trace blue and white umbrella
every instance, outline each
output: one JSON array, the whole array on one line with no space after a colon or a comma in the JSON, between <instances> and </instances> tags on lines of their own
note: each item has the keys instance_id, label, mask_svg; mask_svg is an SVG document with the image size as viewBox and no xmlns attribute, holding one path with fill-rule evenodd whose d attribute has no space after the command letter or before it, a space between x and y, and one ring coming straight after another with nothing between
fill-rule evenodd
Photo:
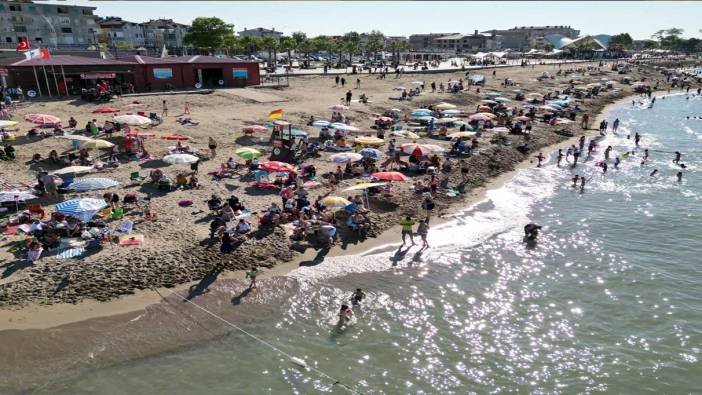
<instances>
[{"instance_id":1,"label":"blue and white umbrella","mask_svg":"<svg viewBox=\"0 0 702 395\"><path fill-rule=\"evenodd\" d=\"M87 198L80 199L73 199L56 204L56 211L65 215L74 217L84 222L88 221L99 211L106 207L107 203L103 199Z\"/></svg>"},{"instance_id":2,"label":"blue and white umbrella","mask_svg":"<svg viewBox=\"0 0 702 395\"><path fill-rule=\"evenodd\" d=\"M445 110L441 112L444 115L457 115L462 113L462 111L460 110L452 109L448 109L450 110Z\"/></svg>"},{"instance_id":3,"label":"blue and white umbrella","mask_svg":"<svg viewBox=\"0 0 702 395\"><path fill-rule=\"evenodd\" d=\"M494 98L494 101L500 102L504 103L502 102L510 102L511 100L507 98L503 97L498 97Z\"/></svg>"},{"instance_id":4,"label":"blue and white umbrella","mask_svg":"<svg viewBox=\"0 0 702 395\"><path fill-rule=\"evenodd\" d=\"M96 190L112 188L113 187L119 185L119 182L111 179L105 178L86 178L84 179L77 180L67 186L67 189L76 191L80 192Z\"/></svg>"},{"instance_id":5,"label":"blue and white umbrella","mask_svg":"<svg viewBox=\"0 0 702 395\"><path fill-rule=\"evenodd\" d=\"M358 153L364 157L373 159L377 160L382 158L384 155L381 151L373 148L365 148L361 150Z\"/></svg>"},{"instance_id":6,"label":"blue and white umbrella","mask_svg":"<svg viewBox=\"0 0 702 395\"><path fill-rule=\"evenodd\" d=\"M427 111L413 111L410 115L413 117L417 117L430 116L431 114L431 112Z\"/></svg>"},{"instance_id":7,"label":"blue and white umbrella","mask_svg":"<svg viewBox=\"0 0 702 395\"><path fill-rule=\"evenodd\" d=\"M307 137L308 135L308 133L304 131L297 129L292 129L288 131L284 131L281 133L285 136L300 137Z\"/></svg>"},{"instance_id":8,"label":"blue and white umbrella","mask_svg":"<svg viewBox=\"0 0 702 395\"><path fill-rule=\"evenodd\" d=\"M322 120L317 120L312 123L312 126L321 127L329 127L330 123L330 122Z\"/></svg>"}]
</instances>

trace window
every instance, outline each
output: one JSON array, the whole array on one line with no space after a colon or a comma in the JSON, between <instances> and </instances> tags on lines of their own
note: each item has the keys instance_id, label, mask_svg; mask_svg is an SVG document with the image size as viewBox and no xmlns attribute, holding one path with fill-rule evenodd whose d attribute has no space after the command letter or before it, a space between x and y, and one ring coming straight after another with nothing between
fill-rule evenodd
<instances>
[{"instance_id":1,"label":"window","mask_svg":"<svg viewBox=\"0 0 702 395\"><path fill-rule=\"evenodd\" d=\"M40 43L44 42L43 41L41 37L35 37L35 41Z\"/></svg>"},{"instance_id":2,"label":"window","mask_svg":"<svg viewBox=\"0 0 702 395\"><path fill-rule=\"evenodd\" d=\"M93 15L92 10L90 9L82 9L82 14L85 15Z\"/></svg>"},{"instance_id":3,"label":"window","mask_svg":"<svg viewBox=\"0 0 702 395\"><path fill-rule=\"evenodd\" d=\"M7 43L12 43L12 39L11 37L7 37L5 38Z\"/></svg>"},{"instance_id":4,"label":"window","mask_svg":"<svg viewBox=\"0 0 702 395\"><path fill-rule=\"evenodd\" d=\"M64 7L58 6L56 10L58 14L65 14L69 13L69 11L67 7Z\"/></svg>"},{"instance_id":5,"label":"window","mask_svg":"<svg viewBox=\"0 0 702 395\"><path fill-rule=\"evenodd\" d=\"M13 4L9 5L9 9L10 11L21 12L22 10L22 9L21 5L11 5Z\"/></svg>"},{"instance_id":6,"label":"window","mask_svg":"<svg viewBox=\"0 0 702 395\"><path fill-rule=\"evenodd\" d=\"M61 27L61 32L64 33L68 33L68 34L72 33L72 28L67 27L63 27L62 29Z\"/></svg>"},{"instance_id":7,"label":"window","mask_svg":"<svg viewBox=\"0 0 702 395\"><path fill-rule=\"evenodd\" d=\"M17 32L23 32L23 33L27 31L26 26L21 26L15 25L14 27L14 31Z\"/></svg>"}]
</instances>

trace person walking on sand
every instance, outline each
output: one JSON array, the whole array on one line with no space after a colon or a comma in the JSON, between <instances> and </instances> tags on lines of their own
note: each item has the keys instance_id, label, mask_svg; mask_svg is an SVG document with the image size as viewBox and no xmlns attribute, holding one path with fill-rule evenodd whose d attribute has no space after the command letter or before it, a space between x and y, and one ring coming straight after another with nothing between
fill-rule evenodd
<instances>
[{"instance_id":1,"label":"person walking on sand","mask_svg":"<svg viewBox=\"0 0 702 395\"><path fill-rule=\"evenodd\" d=\"M588 129L589 125L589 115L588 113L584 113L582 116L581 125L582 129Z\"/></svg>"},{"instance_id":2,"label":"person walking on sand","mask_svg":"<svg viewBox=\"0 0 702 395\"><path fill-rule=\"evenodd\" d=\"M341 76L337 75L335 77L335 86L339 87L338 86L340 81L340 77Z\"/></svg>"},{"instance_id":3,"label":"person walking on sand","mask_svg":"<svg viewBox=\"0 0 702 395\"><path fill-rule=\"evenodd\" d=\"M422 241L423 245L423 248L429 248L428 242L427 240L429 229L429 220L428 218L419 222L419 224L417 229L417 233L420 237Z\"/></svg>"},{"instance_id":4,"label":"person walking on sand","mask_svg":"<svg viewBox=\"0 0 702 395\"><path fill-rule=\"evenodd\" d=\"M412 245L416 245L413 239L413 232L412 227L416 223L410 216L406 216L406 217L400 220L399 224L401 225L402 244L404 247L406 236L409 236Z\"/></svg>"},{"instance_id":5,"label":"person walking on sand","mask_svg":"<svg viewBox=\"0 0 702 395\"><path fill-rule=\"evenodd\" d=\"M250 283L248 288L251 289L256 288L256 279L257 275L260 271L259 267L257 266L251 269L251 270L246 272L246 277L250 279Z\"/></svg>"},{"instance_id":6,"label":"person walking on sand","mask_svg":"<svg viewBox=\"0 0 702 395\"><path fill-rule=\"evenodd\" d=\"M168 116L168 107L167 102L168 101L164 100L162 102L162 112L161 117L162 119Z\"/></svg>"},{"instance_id":7,"label":"person walking on sand","mask_svg":"<svg viewBox=\"0 0 702 395\"><path fill-rule=\"evenodd\" d=\"M345 85L346 81L344 77L341 77L340 81L342 89Z\"/></svg>"},{"instance_id":8,"label":"person walking on sand","mask_svg":"<svg viewBox=\"0 0 702 395\"><path fill-rule=\"evenodd\" d=\"M217 141L211 136L208 139L208 148L210 149L211 153L211 158L215 158L216 156Z\"/></svg>"},{"instance_id":9,"label":"person walking on sand","mask_svg":"<svg viewBox=\"0 0 702 395\"><path fill-rule=\"evenodd\" d=\"M186 100L184 103L184 107L183 114L186 115L190 115L190 107L188 102Z\"/></svg>"},{"instance_id":10,"label":"person walking on sand","mask_svg":"<svg viewBox=\"0 0 702 395\"><path fill-rule=\"evenodd\" d=\"M360 89L361 87L361 82L360 78L357 78L356 83L356 89Z\"/></svg>"},{"instance_id":11,"label":"person walking on sand","mask_svg":"<svg viewBox=\"0 0 702 395\"><path fill-rule=\"evenodd\" d=\"M352 94L351 90L348 90L346 94L346 105L349 106L351 102Z\"/></svg>"}]
</instances>

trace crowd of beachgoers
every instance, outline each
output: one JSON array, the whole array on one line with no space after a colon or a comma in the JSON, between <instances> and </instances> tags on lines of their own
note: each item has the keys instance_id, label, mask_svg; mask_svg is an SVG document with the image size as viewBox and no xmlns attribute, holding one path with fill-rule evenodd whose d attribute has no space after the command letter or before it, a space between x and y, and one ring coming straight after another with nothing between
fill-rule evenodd
<instances>
[{"instance_id":1,"label":"crowd of beachgoers","mask_svg":"<svg viewBox=\"0 0 702 395\"><path fill-rule=\"evenodd\" d=\"M316 250L315 264L330 252L377 236L399 224L404 235L419 235L418 244L427 249L426 236L437 219L497 175L512 170L521 162L540 156L541 149L598 129L594 119L606 105L627 96L684 87L700 81L657 66L623 61L560 64L528 65L425 75L398 72L295 77L287 88L277 90L245 89L253 94L223 89L207 94L162 94L121 96L99 105L77 101L31 101L7 95L1 111L0 194L1 209L0 306L19 306L29 303L75 303L86 298L103 301L151 287L170 287L196 280L215 269L256 271L300 258L305 251ZM101 87L109 92L108 80Z\"/></svg>"}]
</instances>

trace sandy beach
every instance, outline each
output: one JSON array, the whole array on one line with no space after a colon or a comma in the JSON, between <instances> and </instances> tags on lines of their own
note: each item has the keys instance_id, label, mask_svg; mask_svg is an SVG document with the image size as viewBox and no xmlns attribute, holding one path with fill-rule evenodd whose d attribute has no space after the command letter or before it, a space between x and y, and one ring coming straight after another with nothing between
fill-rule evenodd
<instances>
[{"instance_id":1,"label":"sandy beach","mask_svg":"<svg viewBox=\"0 0 702 395\"><path fill-rule=\"evenodd\" d=\"M477 93L475 86L458 93L431 93L429 88L411 101L391 101L396 86L412 87L412 81L422 80L428 85L466 77L462 72L420 76L406 75L379 80L375 75L360 75L361 89L355 89L357 76L348 75L346 88L336 87L332 76L296 76L287 89L262 91L266 97L276 96L279 101L262 103L245 97L255 97L257 93L243 95L235 90L221 90L211 94L162 95L123 98L110 104L120 107L136 101L146 104L147 112L161 113L162 100L168 101L169 113L164 122L150 130L158 134L177 133L192 137L185 143L205 155L199 170L201 188L160 193L151 184L130 182L130 173L137 172L144 176L155 167L172 177L178 172L191 173L188 165L167 166L159 160L174 143L156 138L144 142L154 161L125 161L117 168L90 177L107 177L121 182L116 192L122 196L128 192L151 197L151 208L157 215L158 220L139 222L141 210L126 208L126 217L136 221L135 230L146 237L143 245L127 247L109 244L78 259L59 260L48 254L31 265L7 251L16 236L8 236L0 253L3 273L0 282L0 321L5 329L46 328L90 318L132 312L159 301L161 296L150 288L168 292L187 289L207 276L222 279L244 279L243 271L257 265L264 268L262 278L279 275L299 266L319 263L326 256L355 253L399 240L397 224L400 214L421 215L421 198L411 188L414 177L396 187L389 201L371 202L369 238L365 241L340 230L340 241L330 250L317 250L308 242L292 241L284 228L253 232L232 254L221 254L217 244L208 242L210 216L206 201L214 192L225 199L234 194L253 212L262 212L273 202L280 203L277 191L263 192L249 188L250 179L228 178L217 180L206 175L218 169L240 146L250 146L264 152L264 158L272 151L265 134L247 138L241 130L246 124L264 124L269 111L282 107L286 121L316 137L319 128L304 126L310 116L324 120L332 113L329 109L350 89L355 99L363 92L373 101L368 104L352 103L347 115L352 125L375 136L370 126L377 115L390 108L400 108L404 114L440 102L449 102L470 115L489 90L514 98L513 88L543 94L564 90L575 77L585 85L606 78L617 82L623 77L604 65L600 72L593 69L541 81L536 80L544 72L555 74L560 68L556 65L497 69L494 79L491 70L474 71L470 74L485 74L487 83ZM580 109L591 116L590 130L583 130L575 124L568 127L576 137L553 133L560 128L535 121L529 142L531 151L526 155L514 149L524 138L518 135L504 135L509 145L493 144L495 134L485 133L479 140L479 152L466 159L470 167L465 193L455 198L440 194L435 195L437 222L459 208L479 200L486 189L504 183L519 166L533 166L536 153L562 146L583 133L593 133L606 106L620 100L630 100L632 86L616 83L595 97L578 101ZM45 158L53 148L60 153L70 150L70 141L52 138L30 140L22 136L13 143L18 153L15 161L3 162L2 181L9 184L32 184L39 166L49 171L59 168L48 163L31 163L32 155L39 153ZM20 120L28 113L54 114L66 120L72 115L81 126L93 118L101 125L110 115L91 113L96 105L70 101L32 103L17 110L13 119ZM337 165L327 159L331 153L324 152L313 161L319 175L334 170ZM185 102L189 104L191 116L198 126L184 126L176 122ZM633 68L626 75L636 82L643 76L659 77L649 70ZM208 139L211 135L218 141L217 158L209 158ZM80 194L67 194L58 201L76 197L101 197L104 190ZM312 198L329 192L326 186L319 186L308 191ZM341 181L337 191L366 179L352 178ZM449 184L456 185L462 180L458 168L449 175ZM418 141L449 147L450 142L422 137ZM57 201L43 198L38 201L49 210ZM596 64L563 65L563 70L581 68ZM416 140L393 136L400 145ZM179 207L178 201L192 200L193 206ZM516 85L505 87L500 84L509 77ZM20 122L21 136L29 127L28 123ZM108 140L118 143L123 139L119 136ZM522 103L514 101L509 104L518 108Z\"/></svg>"}]
</instances>

